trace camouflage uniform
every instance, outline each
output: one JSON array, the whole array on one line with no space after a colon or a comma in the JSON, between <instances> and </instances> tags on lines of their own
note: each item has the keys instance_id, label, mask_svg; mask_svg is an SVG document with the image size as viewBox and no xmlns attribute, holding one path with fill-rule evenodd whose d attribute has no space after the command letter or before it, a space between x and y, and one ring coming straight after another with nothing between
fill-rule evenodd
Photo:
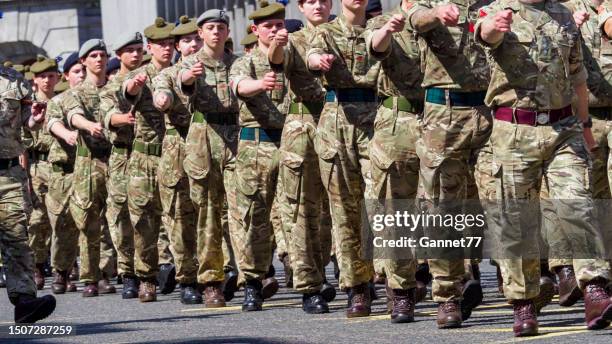
<instances>
[{"instance_id":1,"label":"camouflage uniform","mask_svg":"<svg viewBox=\"0 0 612 344\"><path fill-rule=\"evenodd\" d=\"M106 219L114 245L117 250L118 259L117 264L119 274L123 276L134 277L134 230L130 220L127 202L128 195L127 190L128 179L127 168L134 135L132 126L126 126L118 128L111 127L111 115L118 113L125 113L131 110L131 105L121 96L121 86L127 75L117 74L112 81L105 86L100 96L100 115L103 120L103 125L109 132L109 139L113 146L109 158L107 187L108 197L106 203Z\"/></svg>"},{"instance_id":2,"label":"camouflage uniform","mask_svg":"<svg viewBox=\"0 0 612 344\"><path fill-rule=\"evenodd\" d=\"M46 195L48 191L49 177L51 170L51 166L48 160L49 151L53 138L46 128L46 122L40 129L36 130L23 129L23 141L28 150L29 158L29 170L33 211L29 218L29 244L34 253L34 260L35 264L41 264L45 263L49 253L51 234L51 228L45 204ZM49 100L44 95L34 94L33 101L46 102Z\"/></svg>"},{"instance_id":3,"label":"camouflage uniform","mask_svg":"<svg viewBox=\"0 0 612 344\"><path fill-rule=\"evenodd\" d=\"M291 265L293 269L293 286L299 293L312 293L320 290L325 277L325 267L323 263L321 232L329 228L320 228L320 218L323 189L318 160L314 146L317 125L324 105L326 92L321 82L308 70L306 58L309 43L315 32L315 28L309 26L289 35L289 42L284 51L284 70L290 83L290 96L291 102L285 123L280 148L279 186L282 194L280 203L283 231L286 235Z\"/></svg>"},{"instance_id":4,"label":"camouflage uniform","mask_svg":"<svg viewBox=\"0 0 612 344\"><path fill-rule=\"evenodd\" d=\"M276 85L274 89L248 98L239 96L239 113L240 137L236 159L235 176L237 210L236 211L237 220L242 228L243 237L235 248L239 252L239 264L241 272L247 280L262 279L268 271L272 256L272 233L270 221L270 214L276 191L279 159L279 144L288 104L286 76L280 70L276 70ZM230 74L230 82L233 93L237 95L237 86L243 79L261 79L267 73L273 71L273 67L269 64L268 57L257 47L250 53L236 60L232 66Z\"/></svg>"},{"instance_id":5,"label":"camouflage uniform","mask_svg":"<svg viewBox=\"0 0 612 344\"><path fill-rule=\"evenodd\" d=\"M51 145L48 160L51 166L48 191L45 201L51 226L53 231L51 250L51 264L57 272L69 271L75 262L78 250L79 231L70 212L69 203L72 186L76 148L67 144L61 139L55 138ZM67 129L69 126L66 119L66 110L63 105L70 91L66 91L53 98L48 102L46 115L47 119L47 131L56 123L62 123Z\"/></svg>"},{"instance_id":6,"label":"camouflage uniform","mask_svg":"<svg viewBox=\"0 0 612 344\"><path fill-rule=\"evenodd\" d=\"M589 20L582 24L580 31L582 36L584 64L588 74L587 81L589 92L589 110L593 123L592 131L597 147L591 152L592 162L592 176L591 180L593 196L595 200L599 223L598 225L603 231L603 236L611 238L610 231L603 230L610 221L610 205L612 178L612 159L610 159L610 147L612 147L612 45L608 39L602 36L598 15L598 10L590 0L573 0L562 3L572 11L586 11L589 15ZM559 237L558 226L554 212L549 212L543 216L551 218L549 225L544 225L544 231L548 232L547 239L555 242L554 252L550 252L549 266L551 270L564 265L571 265L571 259L562 259L563 255L571 245L568 238ZM599 8L605 22L605 5Z\"/></svg>"},{"instance_id":7,"label":"camouflage uniform","mask_svg":"<svg viewBox=\"0 0 612 344\"><path fill-rule=\"evenodd\" d=\"M368 51L375 57L383 60L378 82L378 94L384 103L379 107L374 127L374 136L370 143L369 150L372 163L373 194L384 204L386 200L416 200L419 177L419 158L416 153L417 142L420 138L420 116L422 112L424 91L420 85L423 79L423 75L420 69L420 51L415 32L406 26L402 32L394 33L391 45L386 53L376 53L371 46L371 38L368 39ZM415 272L417 262L413 259L383 259L382 266L390 288L407 290L416 287ZM371 21L371 30L380 29L395 14L406 15L403 9L399 6L390 12Z\"/></svg>"},{"instance_id":8,"label":"camouflage uniform","mask_svg":"<svg viewBox=\"0 0 612 344\"><path fill-rule=\"evenodd\" d=\"M191 284L196 282L197 276L196 248L197 244L195 211L193 203L190 198L189 180L183 169L183 162L185 158L185 140L189 127L191 115L188 109L188 98L182 95L175 80L180 68L178 64L161 71L153 81L155 92L164 92L171 96L172 104L165 114L165 123L166 131L162 146L162 154L158 171L158 178L163 215L164 226L170 237L170 241L176 266L176 280L183 284Z\"/></svg>"},{"instance_id":9,"label":"camouflage uniform","mask_svg":"<svg viewBox=\"0 0 612 344\"><path fill-rule=\"evenodd\" d=\"M501 3L497 2L482 11L484 15L476 24L476 38L480 41L479 30L483 20L501 10L510 9L513 13L512 31L505 34L503 40L493 46L483 43L491 57L492 75L485 103L495 109L495 123L491 137L498 201L504 210L498 229L504 249L520 249L520 258L499 259L504 282L504 296L510 300L533 299L539 294L540 265L538 251L538 241L531 238L539 232L537 218L539 209L531 204L539 199L542 176L547 176L549 192L563 232L572 238L571 243L572 252L602 252L601 241L594 221L588 167L588 155L582 134L582 127L575 116L568 116L548 125L543 117L530 124L517 124L501 119L501 108L515 108L541 110L570 108L575 86L587 81L579 37L571 12L557 2L544 2L542 11L531 9L515 0ZM577 279L582 287L595 278L610 279L608 262L592 259L573 259ZM512 109L512 118L519 118ZM540 49L528 49L529 45ZM528 240L520 239L527 235Z\"/></svg>"},{"instance_id":10,"label":"camouflage uniform","mask_svg":"<svg viewBox=\"0 0 612 344\"><path fill-rule=\"evenodd\" d=\"M0 247L5 266L7 293L12 302L16 301L20 295L27 295L36 296L36 288L33 278L33 255L27 241L27 213L32 209L27 192L27 173L19 165L18 156L24 152L20 137L21 129L28 123L30 116L30 108L21 104L31 97L31 91L20 74L9 68L0 66L0 158L2 165L0 172Z\"/></svg>"},{"instance_id":11,"label":"camouflage uniform","mask_svg":"<svg viewBox=\"0 0 612 344\"><path fill-rule=\"evenodd\" d=\"M80 276L81 281L85 283L97 283L101 276L99 266L100 260L100 242L102 227L102 218L106 203L107 193L106 187L107 165L111 147L106 134L104 138L96 138L92 136L85 130L79 130L77 149L73 178L73 184L70 203L70 210L76 225L83 237L80 246L80 255L81 259ZM100 93L103 87L98 87L87 78L83 82L74 88L64 99L62 106L66 110L67 122L72 128L72 117L78 114L93 122L103 122L100 113Z\"/></svg>"},{"instance_id":12,"label":"camouflage uniform","mask_svg":"<svg viewBox=\"0 0 612 344\"><path fill-rule=\"evenodd\" d=\"M157 245L161 221L161 203L157 178L157 174L165 129L163 114L154 107L152 95L153 89L152 80L161 72L151 63L130 72L122 86L122 96L134 105L135 129L133 148L128 164L128 207L131 221L134 228L135 262L135 273L140 281L155 282L158 270L158 249ZM126 88L127 80L141 73L146 74L148 80L138 96L133 97L128 94Z\"/></svg>"},{"instance_id":13,"label":"camouflage uniform","mask_svg":"<svg viewBox=\"0 0 612 344\"><path fill-rule=\"evenodd\" d=\"M408 27L419 27L412 21L415 11L428 10L438 5L454 3L460 11L458 25L451 27L439 25L428 31L419 33L425 53L421 62L424 73L423 86L426 90L422 129L422 145L417 145L417 153L420 159L420 178L423 184L424 198L423 209L427 214L454 213L469 198L479 198L475 186L484 189L489 182L474 180L474 169L485 171L484 162L491 159L480 159L479 156L488 152L485 148L491 132L492 121L489 110L483 101L489 80L489 70L484 49L476 44L471 33L480 8L487 4L490 0L471 1L467 0L438 1L422 0L408 11ZM452 249L441 253L446 259L429 259L430 270L434 277L432 293L435 302L445 302L461 298L461 284L465 271L462 257L453 258L458 250ZM452 227L432 230L429 235L435 238L437 232L443 235L458 235Z\"/></svg>"},{"instance_id":14,"label":"camouflage uniform","mask_svg":"<svg viewBox=\"0 0 612 344\"><path fill-rule=\"evenodd\" d=\"M329 89L317 130L314 146L319 158L319 165L322 182L328 193L334 225L334 235L339 253L340 277L340 288L351 288L368 282L373 274L372 261L365 261L361 255L362 247L361 231L362 227L362 209L364 197L371 198L371 171L368 145L373 133L373 127L377 104L375 90L380 64L367 54L364 27L349 25L342 14L330 22L318 26L307 55L329 53L336 57L332 67L324 76Z\"/></svg>"}]
</instances>

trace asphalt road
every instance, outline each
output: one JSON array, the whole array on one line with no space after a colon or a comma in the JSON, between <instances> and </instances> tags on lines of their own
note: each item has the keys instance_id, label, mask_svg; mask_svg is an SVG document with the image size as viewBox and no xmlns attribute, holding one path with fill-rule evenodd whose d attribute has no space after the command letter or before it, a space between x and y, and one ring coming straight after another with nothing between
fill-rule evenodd
<instances>
[{"instance_id":1,"label":"asphalt road","mask_svg":"<svg viewBox=\"0 0 612 344\"><path fill-rule=\"evenodd\" d=\"M55 325L71 325L74 329L74 335L61 337L17 337L7 335L13 318L13 310L6 296L6 289L0 290L0 343L244 343L428 343L502 343L518 341L526 341L548 343L612 343L612 327L601 331L587 331L584 323L582 302L571 308L562 308L555 304L545 307L540 318L540 336L515 340L512 335L512 309L497 295L494 269L487 262L481 265L485 290L485 303L477 309L461 329L447 330L438 330L435 324L436 304L427 301L417 305L416 323L407 324L392 324L385 312L384 288L378 285L379 299L374 302L373 313L370 317L349 320L345 317L346 295L342 292L331 304L331 313L323 315L307 315L301 309L301 296L284 288L264 305L264 312L242 313L240 309L243 293L238 293L225 309L207 309L201 305L186 306L180 303L178 291L170 295L159 295L158 302L142 304L136 300L122 300L120 294L102 296L95 298L82 298L78 292L57 296L57 308L54 315L36 324ZM281 265L277 269L277 277L283 286L284 280ZM47 284L41 294L49 294L51 280L47 278Z\"/></svg>"}]
</instances>

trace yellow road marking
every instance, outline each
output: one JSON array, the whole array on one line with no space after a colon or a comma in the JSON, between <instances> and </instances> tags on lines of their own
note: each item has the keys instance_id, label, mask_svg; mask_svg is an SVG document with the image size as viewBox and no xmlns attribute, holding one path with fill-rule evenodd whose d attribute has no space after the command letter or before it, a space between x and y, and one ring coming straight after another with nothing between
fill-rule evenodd
<instances>
[{"instance_id":1,"label":"yellow road marking","mask_svg":"<svg viewBox=\"0 0 612 344\"><path fill-rule=\"evenodd\" d=\"M577 334L583 333L590 332L589 330L575 330L573 331L554 332L543 334L541 334L537 336L529 337L516 338L508 340L503 341L495 342L500 344L505 343L510 343L521 342L525 341L538 340L555 337Z\"/></svg>"},{"instance_id":2,"label":"yellow road marking","mask_svg":"<svg viewBox=\"0 0 612 344\"><path fill-rule=\"evenodd\" d=\"M194 308L184 309L180 311L182 312L186 312L209 311L226 311L241 310L241 306L225 306L227 307L211 308L205 308L207 307L199 308ZM288 302L286 303L265 303L263 304L263 308L270 308L287 306L291 306L296 307L301 306L301 303Z\"/></svg>"}]
</instances>

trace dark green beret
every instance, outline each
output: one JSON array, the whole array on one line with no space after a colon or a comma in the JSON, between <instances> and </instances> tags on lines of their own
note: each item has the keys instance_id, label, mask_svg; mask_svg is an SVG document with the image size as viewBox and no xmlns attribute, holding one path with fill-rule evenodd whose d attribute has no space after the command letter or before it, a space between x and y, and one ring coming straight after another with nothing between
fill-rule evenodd
<instances>
[{"instance_id":1,"label":"dark green beret","mask_svg":"<svg viewBox=\"0 0 612 344\"><path fill-rule=\"evenodd\" d=\"M169 23L160 17L156 17L154 24L146 28L144 32L145 37L149 40L162 40L172 38L171 32L175 28L174 24Z\"/></svg>"},{"instance_id":2,"label":"dark green beret","mask_svg":"<svg viewBox=\"0 0 612 344\"><path fill-rule=\"evenodd\" d=\"M211 9L206 11L199 16L197 20L197 26L201 26L207 22L222 22L229 26L230 19L227 15L225 10Z\"/></svg>"},{"instance_id":3,"label":"dark green beret","mask_svg":"<svg viewBox=\"0 0 612 344\"><path fill-rule=\"evenodd\" d=\"M56 84L54 88L54 92L57 94L59 94L65 91L69 88L69 84L68 81L63 78L62 78L60 82Z\"/></svg>"},{"instance_id":4,"label":"dark green beret","mask_svg":"<svg viewBox=\"0 0 612 344\"><path fill-rule=\"evenodd\" d=\"M24 78L27 80L33 80L34 76L34 74L30 71L30 67L31 66L28 65L24 66Z\"/></svg>"},{"instance_id":5,"label":"dark green beret","mask_svg":"<svg viewBox=\"0 0 612 344\"><path fill-rule=\"evenodd\" d=\"M248 18L249 19L256 21L268 20L273 19L285 19L285 8L282 4L278 3L269 4L266 0L260 1L260 8L249 15Z\"/></svg>"},{"instance_id":6,"label":"dark green beret","mask_svg":"<svg viewBox=\"0 0 612 344\"><path fill-rule=\"evenodd\" d=\"M37 61L31 65L30 70L32 73L37 74L42 73L48 71L53 71L58 72L58 67L57 63L55 59L46 58L45 56L39 55L37 57Z\"/></svg>"},{"instance_id":7,"label":"dark green beret","mask_svg":"<svg viewBox=\"0 0 612 344\"><path fill-rule=\"evenodd\" d=\"M142 44L143 42L143 38L141 33L139 32L128 32L121 34L114 45L113 50L117 51L129 45L136 44Z\"/></svg>"},{"instance_id":8,"label":"dark green beret","mask_svg":"<svg viewBox=\"0 0 612 344\"><path fill-rule=\"evenodd\" d=\"M97 50L101 50L105 52L107 52L106 46L105 42L101 39L91 39L84 42L79 51L79 58L83 58L87 56L91 51Z\"/></svg>"},{"instance_id":9,"label":"dark green beret","mask_svg":"<svg viewBox=\"0 0 612 344\"><path fill-rule=\"evenodd\" d=\"M174 28L171 32L171 35L176 37L179 36L188 35L197 32L198 28L196 24L196 18L190 18L184 15L179 18L179 25Z\"/></svg>"}]
</instances>

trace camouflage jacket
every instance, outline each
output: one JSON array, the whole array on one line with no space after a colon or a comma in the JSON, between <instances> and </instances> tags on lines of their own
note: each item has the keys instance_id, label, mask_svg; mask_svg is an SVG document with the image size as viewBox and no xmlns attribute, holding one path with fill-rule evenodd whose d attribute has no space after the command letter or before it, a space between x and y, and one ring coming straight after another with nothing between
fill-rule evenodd
<instances>
[{"instance_id":1,"label":"camouflage jacket","mask_svg":"<svg viewBox=\"0 0 612 344\"><path fill-rule=\"evenodd\" d=\"M71 146L65 143L63 139L57 138L50 134L52 138L52 142L50 146L48 161L51 163L74 165L76 154L76 146ZM47 110L46 114L47 118L47 125L45 130L50 133L50 129L56 122L62 122L67 129L69 126L66 120L66 111L64 107L64 101L71 91L68 90L52 98L47 104Z\"/></svg>"},{"instance_id":2,"label":"camouflage jacket","mask_svg":"<svg viewBox=\"0 0 612 344\"><path fill-rule=\"evenodd\" d=\"M459 8L460 12L458 26L448 27L440 25L429 31L420 33L420 44L423 45L424 52L422 60L422 69L424 73L423 88L436 87L451 89L459 89L463 91L482 91L487 89L490 77L490 72L485 51L475 40L473 35L475 23L479 16L481 7L491 4L492 0L421 0L417 6L413 6L408 12L407 26L412 26L412 17L416 11L428 10L436 6L453 3Z\"/></svg>"},{"instance_id":3,"label":"camouflage jacket","mask_svg":"<svg viewBox=\"0 0 612 344\"><path fill-rule=\"evenodd\" d=\"M34 130L24 127L22 133L22 141L28 150L32 151L43 152L49 152L51 144L52 144L53 138L47 129L48 115L46 115L45 120L42 126L38 129ZM34 92L33 97L33 101L43 102L48 103L49 99Z\"/></svg>"},{"instance_id":4,"label":"camouflage jacket","mask_svg":"<svg viewBox=\"0 0 612 344\"><path fill-rule=\"evenodd\" d=\"M164 118L163 113L156 109L153 103L153 90L152 81L160 72L152 62L148 64L128 73L122 87L122 94L130 103L134 105L135 125L135 130L134 139L147 143L162 143L165 132ZM146 84L143 87L138 95L134 97L128 94L126 88L126 81L141 73L147 74Z\"/></svg>"},{"instance_id":5,"label":"camouflage jacket","mask_svg":"<svg viewBox=\"0 0 612 344\"><path fill-rule=\"evenodd\" d=\"M12 159L22 154L25 149L22 143L21 136L22 126L27 126L28 121L31 114L30 110L30 106L24 106L22 102L27 101L31 98L32 92L28 83L24 81L23 76L19 73L10 68L0 66L0 159Z\"/></svg>"},{"instance_id":6,"label":"camouflage jacket","mask_svg":"<svg viewBox=\"0 0 612 344\"><path fill-rule=\"evenodd\" d=\"M103 87L98 87L86 77L84 81L73 89L63 98L62 106L66 112L66 120L70 129L74 129L72 126L72 117L75 115L81 115L90 121L95 122L102 123L102 118L100 114L100 97ZM110 143L107 138L109 133L105 131L105 137L101 138L93 137L87 130L79 130L78 145L83 146L87 146L90 151L104 151L110 149Z\"/></svg>"},{"instance_id":7,"label":"camouflage jacket","mask_svg":"<svg viewBox=\"0 0 612 344\"><path fill-rule=\"evenodd\" d=\"M131 112L132 106L123 96L121 91L123 82L124 82L127 75L118 73L103 89L100 95L100 111L104 126L109 132L109 140L115 145L131 145L134 137L134 130L133 126L125 126L118 128L111 126L111 118L113 114Z\"/></svg>"},{"instance_id":8,"label":"camouflage jacket","mask_svg":"<svg viewBox=\"0 0 612 344\"><path fill-rule=\"evenodd\" d=\"M336 57L330 70L324 74L326 85L332 88L375 88L379 71L380 63L369 55L366 46L366 42L365 27L349 25L343 15L340 15L333 20L317 27L311 43L310 48L307 53L307 57L314 53L321 54L331 54Z\"/></svg>"},{"instance_id":9,"label":"camouflage jacket","mask_svg":"<svg viewBox=\"0 0 612 344\"><path fill-rule=\"evenodd\" d=\"M579 32L575 24L571 13L567 8L555 1L547 1L543 11L528 10L517 0L498 1L483 9L484 14L476 24L476 37L491 55L492 76L485 102L490 107L502 106L543 110L563 108L571 103L574 92L574 86L586 81L587 74L584 66ZM489 46L479 38L480 26L485 19L504 9L513 10L513 21L510 32L506 33L502 41L494 46Z\"/></svg>"},{"instance_id":10,"label":"camouflage jacket","mask_svg":"<svg viewBox=\"0 0 612 344\"><path fill-rule=\"evenodd\" d=\"M420 69L420 61L421 50L418 43L416 32L411 29L406 25L403 31L398 33L394 33L393 37L389 50L381 55L372 49L371 41L374 31L384 26L391 17L396 14L401 14L405 16L408 14L399 6L384 15L371 19L368 31L367 42L368 52L375 58L381 58L381 70L378 80L378 93L381 98L392 96L402 96L408 99L424 99L424 91L421 86L423 79L423 74Z\"/></svg>"},{"instance_id":11,"label":"camouflage jacket","mask_svg":"<svg viewBox=\"0 0 612 344\"><path fill-rule=\"evenodd\" d=\"M230 73L230 86L234 94L238 96L239 102L239 124L243 127L260 127L270 129L282 129L288 108L288 99L287 94L288 90L286 77L284 73L278 68L273 69L269 62L267 55L263 53L260 49L255 48L252 52L239 58L233 63ZM276 71L276 84L274 89L270 91L260 93L252 97L242 97L238 95L237 87L239 82L246 79L262 79L265 74L272 71Z\"/></svg>"},{"instance_id":12,"label":"camouflage jacket","mask_svg":"<svg viewBox=\"0 0 612 344\"><path fill-rule=\"evenodd\" d=\"M166 129L176 128L176 127L188 129L191 118L191 114L188 108L189 104L189 97L180 92L178 84L176 82L176 78L181 68L181 60L176 65L163 69L155 78L153 81L154 92L164 92L171 97L171 106L165 113L165 125Z\"/></svg>"},{"instance_id":13,"label":"camouflage jacket","mask_svg":"<svg viewBox=\"0 0 612 344\"><path fill-rule=\"evenodd\" d=\"M598 14L598 10L593 4L593 0L572 0L562 3L573 12L580 11L586 11L589 15L589 19L579 28L582 36L584 64L588 74L587 83L589 91L589 106L594 107L599 107L612 106L612 43L601 32L599 25ZM603 6L599 10L603 12Z\"/></svg>"},{"instance_id":14,"label":"camouflage jacket","mask_svg":"<svg viewBox=\"0 0 612 344\"><path fill-rule=\"evenodd\" d=\"M289 96L293 102L312 101L324 102L326 92L320 79L308 70L306 59L306 54L308 50L311 39L315 33L315 29L311 27L306 27L289 35L289 41L284 50L284 71L289 81L290 92Z\"/></svg>"},{"instance_id":15,"label":"camouflage jacket","mask_svg":"<svg viewBox=\"0 0 612 344\"><path fill-rule=\"evenodd\" d=\"M190 97L189 105L192 111L198 111L204 113L227 113L231 116L236 116L238 113L238 100L231 91L230 86L230 70L237 59L236 56L226 51L221 62L209 56L202 50L184 59L180 65L181 70L177 75L176 83L179 87L181 92L184 96ZM181 73L189 69L198 62L202 63L204 67L204 72L201 76L197 78L194 85L186 86L181 83Z\"/></svg>"}]
</instances>

